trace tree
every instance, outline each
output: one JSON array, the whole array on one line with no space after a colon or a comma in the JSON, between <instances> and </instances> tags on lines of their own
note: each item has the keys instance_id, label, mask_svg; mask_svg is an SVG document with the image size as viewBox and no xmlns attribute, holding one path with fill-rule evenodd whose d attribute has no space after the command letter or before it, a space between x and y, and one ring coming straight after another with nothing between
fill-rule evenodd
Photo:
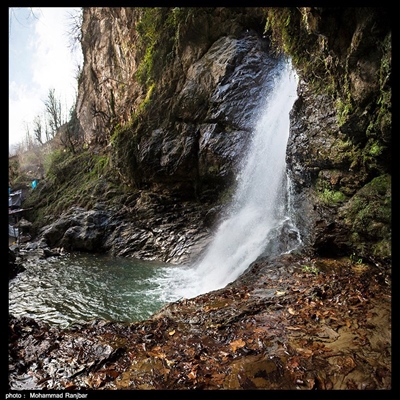
<instances>
[{"instance_id":1,"label":"tree","mask_svg":"<svg viewBox=\"0 0 400 400\"><path fill-rule=\"evenodd\" d=\"M33 142L31 134L30 135L29 124L27 123L25 123L25 148L28 152L33 146Z\"/></svg>"},{"instance_id":2,"label":"tree","mask_svg":"<svg viewBox=\"0 0 400 400\"><path fill-rule=\"evenodd\" d=\"M69 47L72 53L76 46L81 45L82 35L82 28L81 30L83 19L83 12L81 7L79 10L74 10L73 12L69 12L69 17L68 32L67 32L69 39Z\"/></svg>"},{"instance_id":3,"label":"tree","mask_svg":"<svg viewBox=\"0 0 400 400\"><path fill-rule=\"evenodd\" d=\"M49 90L48 97L46 101L44 102L48 116L49 126L50 126L52 138L54 138L57 131L61 126L63 124L62 117L61 102L56 99L55 92L55 88Z\"/></svg>"},{"instance_id":4,"label":"tree","mask_svg":"<svg viewBox=\"0 0 400 400\"><path fill-rule=\"evenodd\" d=\"M33 130L35 139L42 145L43 144L42 137L42 132L43 132L41 120L39 115L34 118L33 124L34 124Z\"/></svg>"}]
</instances>

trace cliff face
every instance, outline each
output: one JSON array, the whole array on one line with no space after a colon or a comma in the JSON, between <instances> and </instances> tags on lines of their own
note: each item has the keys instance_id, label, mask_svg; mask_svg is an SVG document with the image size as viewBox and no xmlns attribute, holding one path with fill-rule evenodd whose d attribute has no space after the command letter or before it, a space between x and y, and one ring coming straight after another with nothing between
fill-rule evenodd
<instances>
[{"instance_id":1,"label":"cliff face","mask_svg":"<svg viewBox=\"0 0 400 400\"><path fill-rule=\"evenodd\" d=\"M81 133L89 152L107 158L108 172L102 174L90 196L104 204L83 204L82 200L74 203L92 211L74 207L43 229L41 235L49 245L89 251L106 251L116 255L158 259L170 262L183 262L198 253L206 243L222 205L230 195L240 161L255 123L258 109L268 95L281 58L274 55L263 33L264 25L263 10L255 8L225 9L180 8L168 9L85 8L83 17L82 38L84 65L79 86L77 112ZM118 192L108 203L111 180L125 187L125 194Z\"/></svg>"},{"instance_id":2,"label":"cliff face","mask_svg":"<svg viewBox=\"0 0 400 400\"><path fill-rule=\"evenodd\" d=\"M299 226L303 227L305 240L319 255L351 254L359 259L366 258L379 263L390 262L391 258L391 28L387 9L347 9L303 8L296 15L292 15L292 22L297 21L307 39L305 47L299 46L291 50L302 78L298 89L299 97L292 113L292 126L287 155L288 167L296 192L296 207L304 212L298 214Z\"/></svg>"},{"instance_id":3,"label":"cliff face","mask_svg":"<svg viewBox=\"0 0 400 400\"><path fill-rule=\"evenodd\" d=\"M291 115L292 124L287 153L288 172L293 184L293 205L306 249L315 254L332 256L345 254L382 263L391 263L391 28L387 10L363 8L108 8L84 8L82 31L83 69L80 79L77 106L80 133L90 154L105 156L109 168L107 174L102 173L93 196L105 200L113 196L109 183L112 178L124 186L125 195L115 196L113 209L106 205L109 224L97 232L95 247L103 251L146 258L149 254L164 260L180 262L196 247L201 248L220 209L232 191L239 162L246 149L259 107L268 94L275 73L283 57L276 55L282 50L290 56L300 78L298 97ZM69 222L61 225L70 232L69 236L59 231L53 236L48 228L46 238L52 245L75 245ZM87 243L87 235L81 235L79 243ZM90 210L89 200L83 207Z\"/></svg>"},{"instance_id":4,"label":"cliff face","mask_svg":"<svg viewBox=\"0 0 400 400\"><path fill-rule=\"evenodd\" d=\"M84 10L83 27L83 50L85 62L79 90L77 111L86 142L91 145L111 146L114 166L123 181L138 188L166 187L168 194L172 190L184 197L201 197L207 190L217 194L221 188L229 185L234 177L235 165L244 149L247 137L251 131L258 106L265 96L273 77L270 73L277 63L269 50L268 41L262 37L264 23L262 9L169 9L147 10L122 8L116 9L89 8Z\"/></svg>"}]
</instances>

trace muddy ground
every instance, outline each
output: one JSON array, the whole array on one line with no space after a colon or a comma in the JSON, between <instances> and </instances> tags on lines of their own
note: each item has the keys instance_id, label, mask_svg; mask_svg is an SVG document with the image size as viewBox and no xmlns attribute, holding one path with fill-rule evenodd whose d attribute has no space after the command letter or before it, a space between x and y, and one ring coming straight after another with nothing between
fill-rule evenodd
<instances>
[{"instance_id":1,"label":"muddy ground","mask_svg":"<svg viewBox=\"0 0 400 400\"><path fill-rule=\"evenodd\" d=\"M64 331L30 319L9 317L9 390L106 390L189 389L210 390L243 389L327 390L334 389L392 389L391 284L390 276L377 267L355 262L346 257L338 260L287 255L273 261L259 261L236 282L222 289L191 299L184 299L166 306L149 320L128 324L97 320L75 325Z\"/></svg>"}]
</instances>

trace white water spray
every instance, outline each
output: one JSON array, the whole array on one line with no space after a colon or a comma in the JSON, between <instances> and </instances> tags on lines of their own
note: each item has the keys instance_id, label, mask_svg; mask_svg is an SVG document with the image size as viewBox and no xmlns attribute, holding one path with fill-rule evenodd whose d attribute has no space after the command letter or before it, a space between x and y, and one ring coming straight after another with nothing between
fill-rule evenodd
<instances>
[{"instance_id":1,"label":"white water spray","mask_svg":"<svg viewBox=\"0 0 400 400\"><path fill-rule=\"evenodd\" d=\"M279 228L289 219L287 212L287 184L285 155L289 132L289 113L297 96L297 76L289 63L285 63L279 73L272 91L254 131L243 169L238 178L238 185L226 219L221 223L203 257L195 266L185 269L173 268L173 276L165 277L164 286L171 295L169 299L183 297L190 298L225 286L240 276L254 260L264 252L269 240L277 240L275 232L282 232Z\"/></svg>"}]
</instances>

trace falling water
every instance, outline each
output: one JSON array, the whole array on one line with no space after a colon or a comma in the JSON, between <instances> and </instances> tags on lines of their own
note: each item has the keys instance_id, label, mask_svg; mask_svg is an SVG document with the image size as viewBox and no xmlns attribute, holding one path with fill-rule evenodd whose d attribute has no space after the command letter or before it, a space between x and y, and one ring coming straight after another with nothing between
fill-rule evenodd
<instances>
[{"instance_id":1,"label":"falling water","mask_svg":"<svg viewBox=\"0 0 400 400\"><path fill-rule=\"evenodd\" d=\"M290 220L288 213L288 184L285 159L287 142L289 134L289 114L296 98L297 77L289 62L280 67L272 92L268 97L265 107L255 128L247 155L238 179L236 191L225 220L221 223L203 257L196 265L178 272L176 268L170 273L175 275L175 284L172 276L164 276L165 282L158 281L160 285L168 288L164 294L168 299L167 292L172 294L171 301L175 297L193 297L225 286L240 276L257 257L264 253L269 241L278 240L279 235Z\"/></svg>"},{"instance_id":2,"label":"falling water","mask_svg":"<svg viewBox=\"0 0 400 400\"><path fill-rule=\"evenodd\" d=\"M143 265L135 261L98 257L94 260L90 257L67 257L61 260L42 260L17 276L9 285L9 311L16 316L29 316L63 326L67 325L77 319L102 318L124 321L139 320L148 316L165 304L183 297L189 298L224 287L236 279L261 255L274 256L291 251L300 244L299 234L291 222L289 181L286 175L285 155L289 131L289 113L296 98L297 78L289 63L280 66L273 89L266 100L266 105L254 130L249 148L243 160L243 166L237 181L236 191L226 217L221 223L204 255L197 264L190 266Z\"/></svg>"}]
</instances>

